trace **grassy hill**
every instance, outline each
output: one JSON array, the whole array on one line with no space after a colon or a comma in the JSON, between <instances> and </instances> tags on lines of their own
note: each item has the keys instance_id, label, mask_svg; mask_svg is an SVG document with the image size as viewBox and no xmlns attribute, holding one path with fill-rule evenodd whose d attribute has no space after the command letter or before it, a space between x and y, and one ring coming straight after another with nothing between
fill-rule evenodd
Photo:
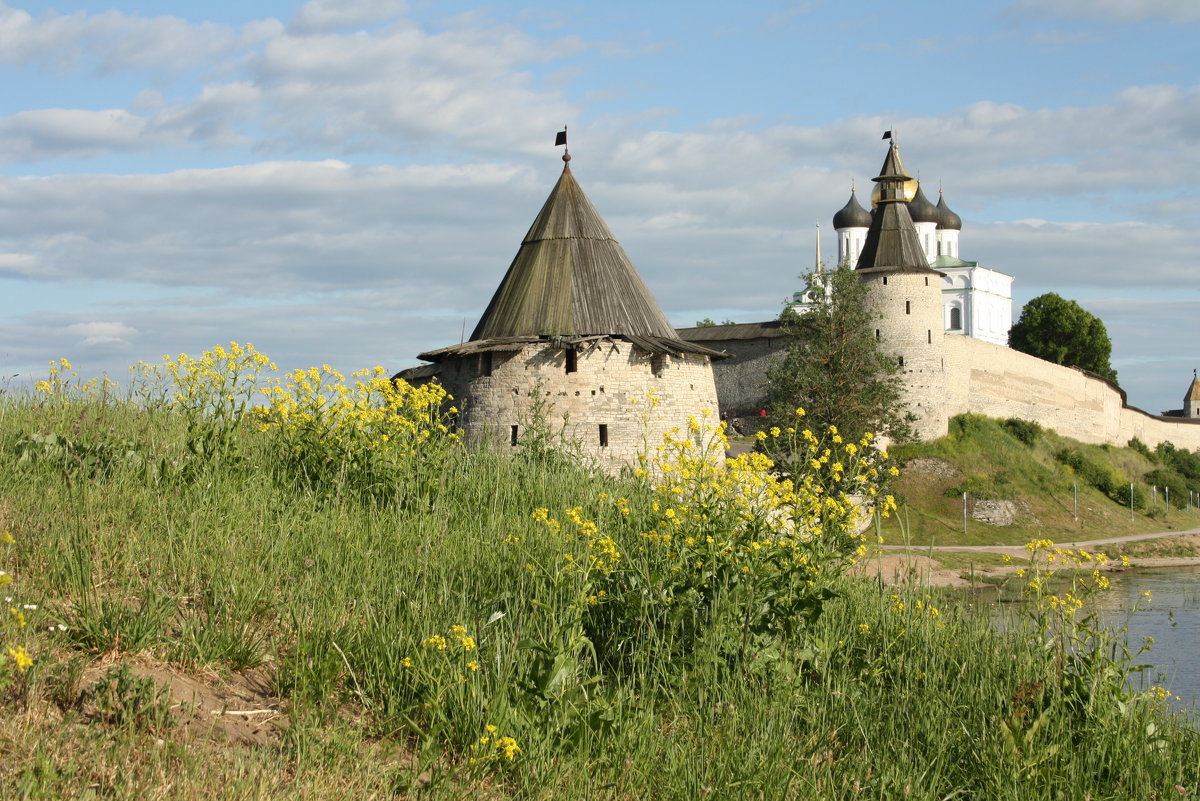
<instances>
[{"instance_id":1,"label":"grassy hill","mask_svg":"<svg viewBox=\"0 0 1200 801\"><path fill-rule=\"evenodd\" d=\"M1042 538L1058 542L1104 538L1136 533L1181 530L1200 527L1200 513L1188 503L1188 481L1194 492L1200 485L1172 466L1186 455L1165 449L1157 453L1142 447L1115 447L1083 444L1022 421L1003 421L972 415L954 417L947 436L934 442L896 446L892 452L903 467L894 491L902 507L896 519L883 526L884 539L891 544L1020 544ZM1015 516L1007 526L974 519L982 501L1009 501ZM1130 516L1129 483L1134 483L1134 513ZM1169 507L1163 487L1169 482L1174 486ZM963 494L967 494L968 514L964 533Z\"/></svg>"},{"instance_id":2,"label":"grassy hill","mask_svg":"<svg viewBox=\"0 0 1200 801\"><path fill-rule=\"evenodd\" d=\"M861 798L1116 799L1165 797L1200 784L1200 733L1163 703L1165 689L1126 687L1129 662L1112 654L1110 637L1032 586L1029 613L1000 632L973 607L918 587L893 589L843 577L846 532L827 526L811 539L780 536L777 518L733 501L736 489L711 476L691 485L695 462L657 486L635 476L610 479L536 447L502 455L463 446L446 427L437 395L403 392L371 375L352 383L319 368L276 381L266 413L251 403L261 388L259 356L234 350L173 362L127 394L54 376L37 394L0 397L0 565L10 608L0 635L0 795L6 798L127 799L519 798L524 799L844 799ZM746 467L756 501L775 491L768 474Z\"/></svg>"}]
</instances>

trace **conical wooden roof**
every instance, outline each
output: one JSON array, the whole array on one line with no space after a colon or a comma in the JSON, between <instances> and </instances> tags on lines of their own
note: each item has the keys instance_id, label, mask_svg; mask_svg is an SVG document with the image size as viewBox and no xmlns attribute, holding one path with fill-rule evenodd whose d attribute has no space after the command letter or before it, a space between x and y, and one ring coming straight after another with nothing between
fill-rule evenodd
<instances>
[{"instance_id":1,"label":"conical wooden roof","mask_svg":"<svg viewBox=\"0 0 1200 801\"><path fill-rule=\"evenodd\" d=\"M505 276L471 336L471 341L506 337L616 335L643 338L678 340L676 333L603 219L586 197L567 165L522 243Z\"/></svg>"},{"instance_id":2,"label":"conical wooden roof","mask_svg":"<svg viewBox=\"0 0 1200 801\"><path fill-rule=\"evenodd\" d=\"M1194 377L1184 398L1185 404L1194 401L1200 400L1200 379Z\"/></svg>"},{"instance_id":3,"label":"conical wooden roof","mask_svg":"<svg viewBox=\"0 0 1200 801\"><path fill-rule=\"evenodd\" d=\"M924 272L940 274L929 268L927 259L909 212L904 191L906 182L913 180L906 173L900 160L898 146L893 143L878 176L872 179L880 185L880 196L856 266L856 271L872 270L878 272Z\"/></svg>"}]
</instances>

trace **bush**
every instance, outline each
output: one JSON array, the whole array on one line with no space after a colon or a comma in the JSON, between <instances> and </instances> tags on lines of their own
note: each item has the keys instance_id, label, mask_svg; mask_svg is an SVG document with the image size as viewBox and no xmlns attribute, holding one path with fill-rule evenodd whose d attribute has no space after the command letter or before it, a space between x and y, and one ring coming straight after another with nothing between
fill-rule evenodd
<instances>
[{"instance_id":1,"label":"bush","mask_svg":"<svg viewBox=\"0 0 1200 801\"><path fill-rule=\"evenodd\" d=\"M1151 461L1158 461L1156 454L1144 443L1139 439L1135 437L1128 441L1127 446L1147 459Z\"/></svg>"},{"instance_id":2,"label":"bush","mask_svg":"<svg viewBox=\"0 0 1200 801\"><path fill-rule=\"evenodd\" d=\"M1085 482L1121 505L1128 506L1130 502L1131 482L1119 471L1111 467L1090 460L1081 451L1069 448L1062 448L1054 455L1057 460L1070 468ZM1132 490L1135 508L1145 510L1150 506L1146 487L1134 485Z\"/></svg>"},{"instance_id":3,"label":"bush","mask_svg":"<svg viewBox=\"0 0 1200 801\"><path fill-rule=\"evenodd\" d=\"M1038 423L1017 418L1010 418L1004 421L1004 426L1008 432L1027 446L1031 447L1035 445L1038 438L1042 432L1042 428Z\"/></svg>"},{"instance_id":4,"label":"bush","mask_svg":"<svg viewBox=\"0 0 1200 801\"><path fill-rule=\"evenodd\" d=\"M1185 478L1173 470L1166 468L1159 468L1146 473L1143 477L1143 481L1149 485L1169 490L1170 505L1182 509L1187 505L1189 490Z\"/></svg>"}]
</instances>

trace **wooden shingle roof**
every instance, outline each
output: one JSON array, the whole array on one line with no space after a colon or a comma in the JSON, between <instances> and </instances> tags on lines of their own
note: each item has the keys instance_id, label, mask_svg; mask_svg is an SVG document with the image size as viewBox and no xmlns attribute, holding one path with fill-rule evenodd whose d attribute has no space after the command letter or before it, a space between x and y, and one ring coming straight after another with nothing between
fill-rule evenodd
<instances>
[{"instance_id":1,"label":"wooden shingle roof","mask_svg":"<svg viewBox=\"0 0 1200 801\"><path fill-rule=\"evenodd\" d=\"M1200 400L1200 379L1194 377L1185 396L1185 406L1188 402Z\"/></svg>"},{"instance_id":2,"label":"wooden shingle roof","mask_svg":"<svg viewBox=\"0 0 1200 801\"><path fill-rule=\"evenodd\" d=\"M624 335L628 337L678 340L674 330L603 219L584 194L567 165L530 229L496 292L472 334L471 340L532 336Z\"/></svg>"},{"instance_id":3,"label":"wooden shingle roof","mask_svg":"<svg viewBox=\"0 0 1200 801\"><path fill-rule=\"evenodd\" d=\"M880 272L919 272L941 274L930 268L904 198L904 184L910 180L900 160L898 148L893 142L878 177L872 179L880 184L881 194L856 265L856 270Z\"/></svg>"}]
</instances>

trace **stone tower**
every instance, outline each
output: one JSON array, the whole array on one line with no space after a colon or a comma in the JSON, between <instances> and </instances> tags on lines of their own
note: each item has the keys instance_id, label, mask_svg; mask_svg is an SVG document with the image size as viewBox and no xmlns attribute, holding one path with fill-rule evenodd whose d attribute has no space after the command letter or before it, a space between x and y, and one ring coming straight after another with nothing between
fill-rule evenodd
<instances>
[{"instance_id":1,"label":"stone tower","mask_svg":"<svg viewBox=\"0 0 1200 801\"><path fill-rule=\"evenodd\" d=\"M1184 399L1183 416L1189 418L1200 418L1200 379L1196 378L1195 370L1193 380L1190 385Z\"/></svg>"},{"instance_id":2,"label":"stone tower","mask_svg":"<svg viewBox=\"0 0 1200 801\"><path fill-rule=\"evenodd\" d=\"M550 430L556 443L615 472L636 461L637 455L662 443L663 434L676 428L687 437L689 416L717 418L717 396L710 361L725 354L680 339L608 227L582 191L569 168L570 155L564 155L565 167L468 342L418 355L433 364L400 373L406 380L439 380L455 398L460 410L459 425L469 440L489 442L502 449L516 448L539 431Z\"/></svg>"},{"instance_id":3,"label":"stone tower","mask_svg":"<svg viewBox=\"0 0 1200 801\"><path fill-rule=\"evenodd\" d=\"M901 163L898 147L893 140L876 182L877 205L855 269L860 279L868 288L868 300L876 314L875 333L886 351L894 355L900 366L905 388L905 400L918 419L914 427L918 438L930 439L945 435L948 419L944 402L947 390L944 366L944 333L941 290L943 274L931 268L908 209L907 195L915 192L914 182Z\"/></svg>"}]
</instances>

